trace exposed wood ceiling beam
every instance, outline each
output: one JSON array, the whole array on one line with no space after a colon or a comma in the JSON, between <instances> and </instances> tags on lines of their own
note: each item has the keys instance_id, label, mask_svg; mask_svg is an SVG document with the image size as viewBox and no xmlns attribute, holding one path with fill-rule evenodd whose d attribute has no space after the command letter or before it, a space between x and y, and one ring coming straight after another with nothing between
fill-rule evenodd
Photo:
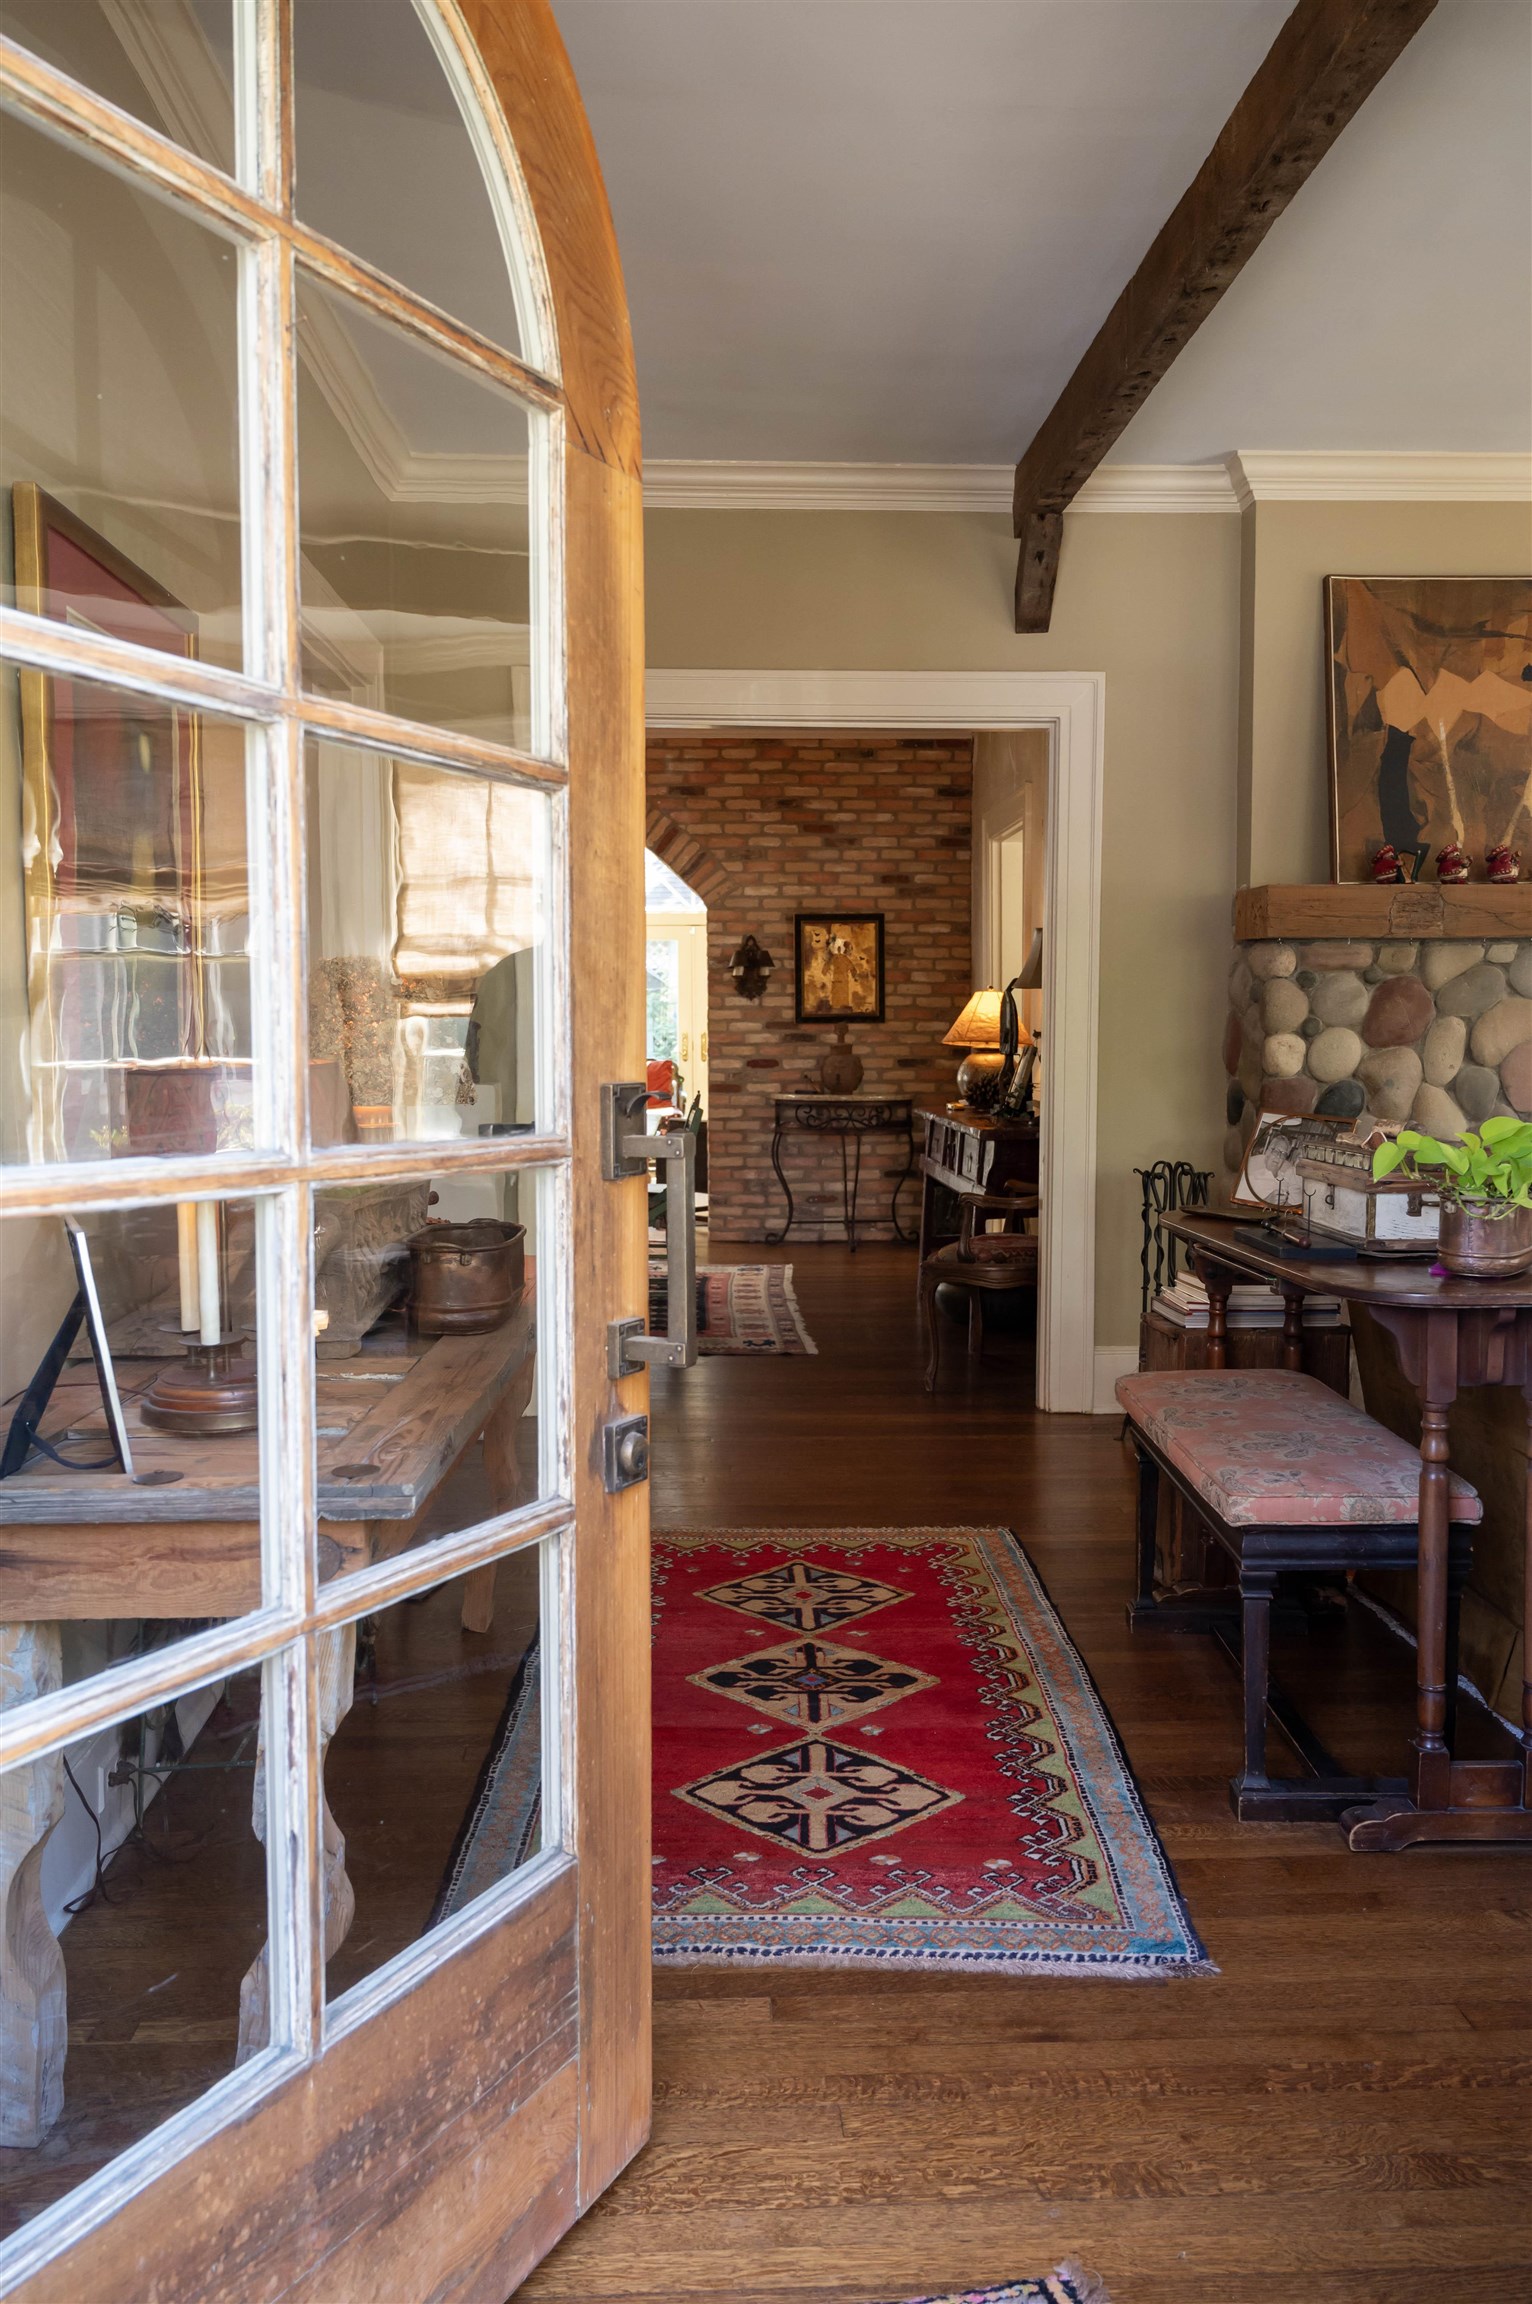
<instances>
[{"instance_id":1,"label":"exposed wood ceiling beam","mask_svg":"<svg viewBox=\"0 0 1532 2304\"><path fill-rule=\"evenodd\" d=\"M1299 0L1194 180L1164 225L1016 468L1014 530L1020 541L1016 596L1016 630L1048 630L1066 507L1241 269L1274 221L1436 5L1436 0Z\"/></svg>"}]
</instances>

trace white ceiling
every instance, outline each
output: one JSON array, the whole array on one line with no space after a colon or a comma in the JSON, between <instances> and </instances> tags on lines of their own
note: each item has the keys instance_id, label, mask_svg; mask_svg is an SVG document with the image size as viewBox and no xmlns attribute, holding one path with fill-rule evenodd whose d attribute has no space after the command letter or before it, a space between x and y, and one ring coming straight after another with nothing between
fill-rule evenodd
<instances>
[{"instance_id":1,"label":"white ceiling","mask_svg":"<svg viewBox=\"0 0 1532 2304\"><path fill-rule=\"evenodd\" d=\"M633 313L648 458L994 464L1019 455L1208 148L1287 14L1290 0L555 0L607 176ZM1532 12L1524 0L1441 0L1436 14L1342 138L1121 442L1118 455L1146 461L1208 459L1236 447L1511 448L1532 438Z\"/></svg>"}]
</instances>

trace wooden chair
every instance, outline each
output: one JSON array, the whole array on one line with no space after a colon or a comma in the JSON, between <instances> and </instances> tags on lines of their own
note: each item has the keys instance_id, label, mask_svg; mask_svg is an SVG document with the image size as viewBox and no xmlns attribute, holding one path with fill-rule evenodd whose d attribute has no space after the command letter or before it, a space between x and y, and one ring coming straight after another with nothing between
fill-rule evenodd
<instances>
[{"instance_id":1,"label":"wooden chair","mask_svg":"<svg viewBox=\"0 0 1532 2304\"><path fill-rule=\"evenodd\" d=\"M942 1322L935 1304L936 1289L944 1283L969 1290L968 1351L976 1359L983 1347L983 1303L986 1294L1038 1288L1039 1243L1035 1233L1007 1229L1001 1233L975 1232L976 1221L998 1215L1024 1224L1035 1217L1041 1205L1035 1190L1020 1185L1001 1194L971 1193L960 1194L960 1236L924 1258L919 1275L919 1312L927 1348L926 1389L933 1392L938 1378Z\"/></svg>"}]
</instances>

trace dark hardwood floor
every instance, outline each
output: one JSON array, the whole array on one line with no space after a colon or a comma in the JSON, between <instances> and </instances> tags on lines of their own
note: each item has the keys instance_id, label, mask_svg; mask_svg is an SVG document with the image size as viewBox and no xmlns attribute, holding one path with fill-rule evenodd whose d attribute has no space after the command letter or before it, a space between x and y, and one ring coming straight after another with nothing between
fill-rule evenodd
<instances>
[{"instance_id":1,"label":"dark hardwood floor","mask_svg":"<svg viewBox=\"0 0 1532 2304\"><path fill-rule=\"evenodd\" d=\"M1532 1869L1521 1855L1459 1851L1353 1858L1332 1826L1236 1826L1225 1793L1238 1754L1237 1682L1208 1642L1127 1633L1132 1478L1115 1419L1038 1417L1024 1339L1003 1340L972 1379L956 1331L937 1399L919 1385L911 1255L892 1249L716 1247L717 1261L788 1257L818 1358L710 1361L655 1381L654 1526L1000 1523L1018 1530L1099 1683L1219 1976L1167 1984L668 1971L657 1980L654 2141L520 2293L532 2304L574 2299L627 2304L857 2304L1038 2272L1073 2254L1101 2272L1116 2304L1424 2304L1425 2298L1532 2300L1527 2086L1532 2074ZM1278 1659L1348 1756L1397 1765L1410 1720L1411 1656L1356 1610Z\"/></svg>"}]
</instances>

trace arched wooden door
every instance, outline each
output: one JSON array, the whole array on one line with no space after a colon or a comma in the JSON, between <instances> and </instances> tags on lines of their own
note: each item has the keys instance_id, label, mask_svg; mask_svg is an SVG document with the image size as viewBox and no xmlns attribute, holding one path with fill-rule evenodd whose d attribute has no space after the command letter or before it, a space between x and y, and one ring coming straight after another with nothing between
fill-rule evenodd
<instances>
[{"instance_id":1,"label":"arched wooden door","mask_svg":"<svg viewBox=\"0 0 1532 2304\"><path fill-rule=\"evenodd\" d=\"M643 1183L602 1180L602 1084L644 1078L639 425L621 273L589 130L546 0L0 0L0 248L7 319L0 351L0 1393L0 1846L0 2292L38 2304L501 2301L636 2150L649 2122L647 1487L608 1492L611 1424L647 1411L645 1374L609 1375L608 1323L647 1301Z\"/></svg>"}]
</instances>

